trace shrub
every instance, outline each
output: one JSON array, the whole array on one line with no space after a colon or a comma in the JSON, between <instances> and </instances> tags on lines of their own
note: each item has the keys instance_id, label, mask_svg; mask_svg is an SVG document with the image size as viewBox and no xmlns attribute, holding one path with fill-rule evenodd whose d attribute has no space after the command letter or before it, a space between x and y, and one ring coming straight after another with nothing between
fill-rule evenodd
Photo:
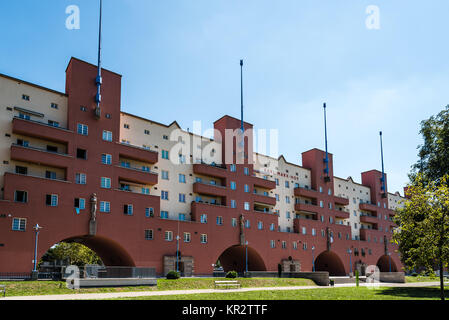
<instances>
[{"instance_id":1,"label":"shrub","mask_svg":"<svg viewBox=\"0 0 449 320\"><path fill-rule=\"evenodd\" d=\"M166 277L166 278L170 280L175 280L180 278L180 276L178 272L174 271L169 271Z\"/></svg>"},{"instance_id":2,"label":"shrub","mask_svg":"<svg viewBox=\"0 0 449 320\"><path fill-rule=\"evenodd\" d=\"M235 271L230 271L226 274L226 278L236 278L238 277L238 273Z\"/></svg>"}]
</instances>

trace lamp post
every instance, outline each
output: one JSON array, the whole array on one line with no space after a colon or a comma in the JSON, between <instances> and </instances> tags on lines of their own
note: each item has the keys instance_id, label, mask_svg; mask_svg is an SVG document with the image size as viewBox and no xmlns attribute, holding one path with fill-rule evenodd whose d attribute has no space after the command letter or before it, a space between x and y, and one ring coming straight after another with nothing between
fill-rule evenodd
<instances>
[{"instance_id":1,"label":"lamp post","mask_svg":"<svg viewBox=\"0 0 449 320\"><path fill-rule=\"evenodd\" d=\"M350 267L350 276L352 273L352 252L351 248L348 248L348 251L347 251L349 255Z\"/></svg>"},{"instance_id":2,"label":"lamp post","mask_svg":"<svg viewBox=\"0 0 449 320\"><path fill-rule=\"evenodd\" d=\"M314 254L315 246L312 246L312 254L313 260L312 258L313 268L313 272L315 272L315 261Z\"/></svg>"},{"instance_id":3,"label":"lamp post","mask_svg":"<svg viewBox=\"0 0 449 320\"><path fill-rule=\"evenodd\" d=\"M39 230L43 228L37 224L32 228L35 230L35 245L34 254L34 258L33 265L34 263L33 272L36 273L37 271L37 252L38 240Z\"/></svg>"},{"instance_id":4,"label":"lamp post","mask_svg":"<svg viewBox=\"0 0 449 320\"><path fill-rule=\"evenodd\" d=\"M387 254L389 258L389 272L391 273L392 272L391 267L391 254L389 251Z\"/></svg>"},{"instance_id":5,"label":"lamp post","mask_svg":"<svg viewBox=\"0 0 449 320\"><path fill-rule=\"evenodd\" d=\"M176 259L176 271L179 272L179 242L180 238L179 235L177 235L176 240L177 240L177 244Z\"/></svg>"}]
</instances>

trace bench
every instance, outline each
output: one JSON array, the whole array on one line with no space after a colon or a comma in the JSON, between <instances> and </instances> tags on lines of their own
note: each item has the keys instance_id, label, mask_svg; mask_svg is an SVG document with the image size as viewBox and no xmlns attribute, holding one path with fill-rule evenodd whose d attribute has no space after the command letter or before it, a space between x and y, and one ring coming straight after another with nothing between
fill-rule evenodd
<instances>
[{"instance_id":1,"label":"bench","mask_svg":"<svg viewBox=\"0 0 449 320\"><path fill-rule=\"evenodd\" d=\"M217 289L222 287L226 288L230 288L234 287L241 288L241 284L237 281L215 281L215 289Z\"/></svg>"},{"instance_id":2,"label":"bench","mask_svg":"<svg viewBox=\"0 0 449 320\"><path fill-rule=\"evenodd\" d=\"M0 285L0 293L3 292L3 297L5 297L6 293L6 287L4 285Z\"/></svg>"}]
</instances>

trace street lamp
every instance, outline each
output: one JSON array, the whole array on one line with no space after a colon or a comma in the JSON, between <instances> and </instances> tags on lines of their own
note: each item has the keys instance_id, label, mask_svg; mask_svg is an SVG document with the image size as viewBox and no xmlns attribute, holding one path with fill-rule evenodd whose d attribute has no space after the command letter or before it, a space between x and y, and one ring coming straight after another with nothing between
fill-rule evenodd
<instances>
[{"instance_id":1,"label":"street lamp","mask_svg":"<svg viewBox=\"0 0 449 320\"><path fill-rule=\"evenodd\" d=\"M351 260L352 256L352 252L351 248L348 248L348 251L347 251L349 255L350 263L350 276L352 273L352 258Z\"/></svg>"},{"instance_id":2,"label":"street lamp","mask_svg":"<svg viewBox=\"0 0 449 320\"><path fill-rule=\"evenodd\" d=\"M312 258L313 268L313 272L315 272L315 261L314 254L315 246L312 246L312 252L313 260Z\"/></svg>"},{"instance_id":3,"label":"street lamp","mask_svg":"<svg viewBox=\"0 0 449 320\"><path fill-rule=\"evenodd\" d=\"M39 230L43 228L37 224L32 228L35 230L35 246L34 255L34 259L33 263L34 263L33 271L36 272L37 272L37 252L38 240Z\"/></svg>"},{"instance_id":4,"label":"street lamp","mask_svg":"<svg viewBox=\"0 0 449 320\"><path fill-rule=\"evenodd\" d=\"M180 241L179 233L176 238L177 242L176 260L176 271L179 272L179 239Z\"/></svg>"}]
</instances>

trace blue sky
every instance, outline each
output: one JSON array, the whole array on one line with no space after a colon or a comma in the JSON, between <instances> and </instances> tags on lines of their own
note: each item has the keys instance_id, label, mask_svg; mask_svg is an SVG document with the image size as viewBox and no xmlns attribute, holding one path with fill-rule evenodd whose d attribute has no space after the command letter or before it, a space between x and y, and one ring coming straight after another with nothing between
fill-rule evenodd
<instances>
[{"instance_id":1,"label":"blue sky","mask_svg":"<svg viewBox=\"0 0 449 320\"><path fill-rule=\"evenodd\" d=\"M123 75L121 110L167 124L175 120L184 128L192 128L193 121L200 120L207 126L225 114L240 117L240 59L245 59L245 120L254 124L256 128L279 129L279 151L288 161L301 164L301 153L312 148L324 148L322 102L328 102L329 149L334 155L334 174L344 178L351 176L360 183L360 172L380 168L379 130L384 132L385 169L388 174L390 192L401 191L408 180L407 175L417 158L417 147L422 141L419 134L420 122L439 112L449 103L449 72L447 30L448 1L322 0L104 0L103 67ZM16 0L0 2L0 72L61 91L65 88L65 69L71 56L96 64L98 17L98 0ZM65 26L67 15L65 10L70 4L80 7L80 30L68 30ZM377 5L380 11L380 30L369 30L365 25L367 5Z\"/></svg>"}]
</instances>

